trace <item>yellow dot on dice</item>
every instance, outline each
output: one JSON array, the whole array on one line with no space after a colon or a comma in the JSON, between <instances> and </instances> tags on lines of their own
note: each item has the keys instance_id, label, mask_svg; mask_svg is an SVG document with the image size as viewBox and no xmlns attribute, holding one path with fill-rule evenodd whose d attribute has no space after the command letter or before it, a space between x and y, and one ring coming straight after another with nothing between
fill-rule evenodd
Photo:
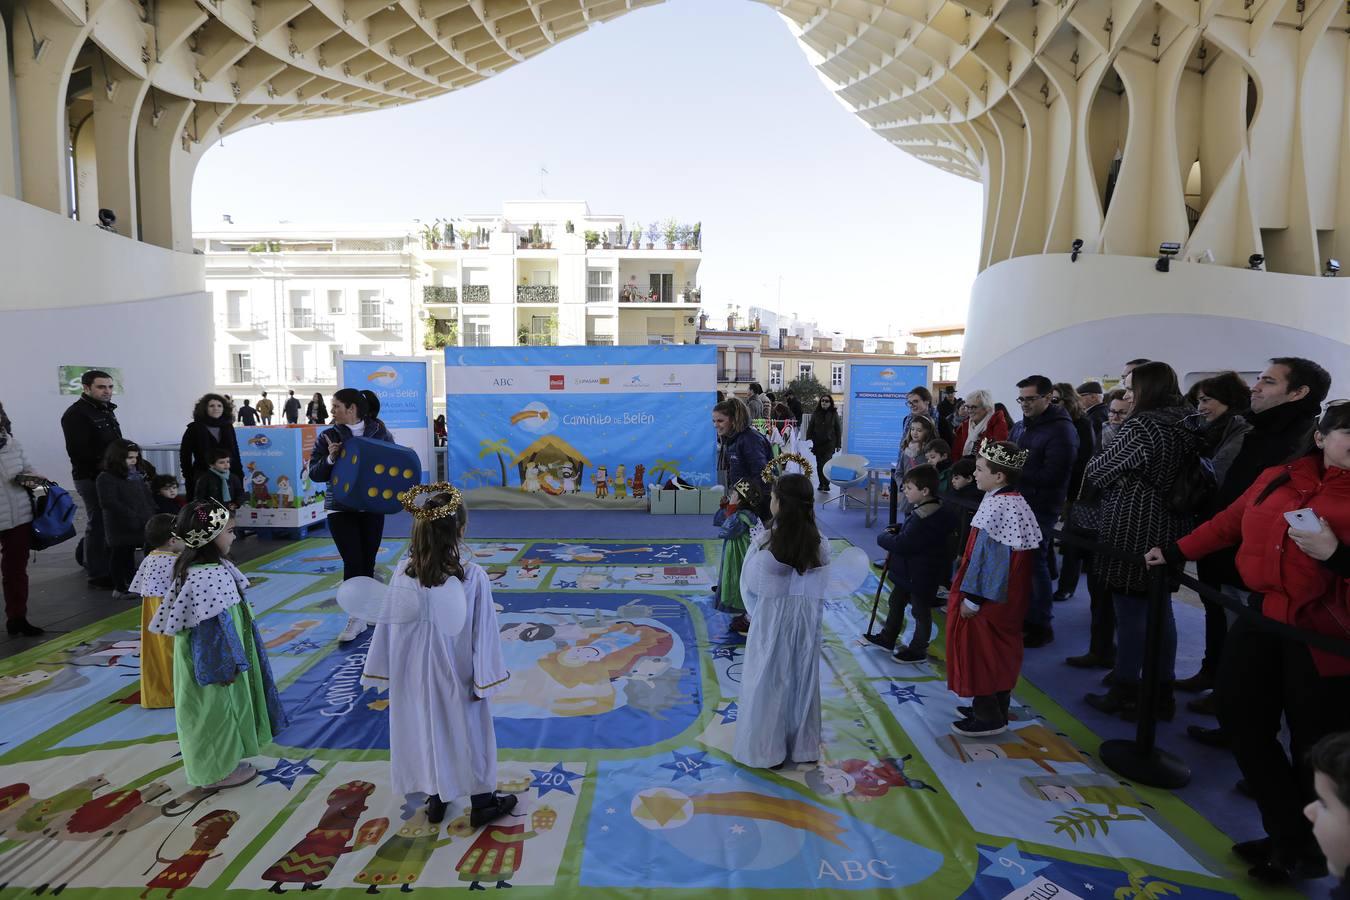
<instances>
[{"instance_id":1,"label":"yellow dot on dice","mask_svg":"<svg viewBox=\"0 0 1350 900\"><path fill-rule=\"evenodd\" d=\"M382 474L385 470L385 466L382 464L376 464L373 469L375 474Z\"/></svg>"},{"instance_id":2,"label":"yellow dot on dice","mask_svg":"<svg viewBox=\"0 0 1350 900\"><path fill-rule=\"evenodd\" d=\"M351 487L350 483L345 483L342 488L344 492L349 492L351 488Z\"/></svg>"},{"instance_id":3,"label":"yellow dot on dice","mask_svg":"<svg viewBox=\"0 0 1350 900\"><path fill-rule=\"evenodd\" d=\"M410 469L404 469L402 474L405 479L409 479L413 477L413 471Z\"/></svg>"},{"instance_id":4,"label":"yellow dot on dice","mask_svg":"<svg viewBox=\"0 0 1350 900\"><path fill-rule=\"evenodd\" d=\"M393 491L389 489L385 489L382 493L382 497L385 499L389 499L393 497Z\"/></svg>"},{"instance_id":5,"label":"yellow dot on dice","mask_svg":"<svg viewBox=\"0 0 1350 900\"><path fill-rule=\"evenodd\" d=\"M368 496L374 498L378 493L378 489L374 487L368 488Z\"/></svg>"},{"instance_id":6,"label":"yellow dot on dice","mask_svg":"<svg viewBox=\"0 0 1350 900\"><path fill-rule=\"evenodd\" d=\"M359 458L356 454L352 454L351 460L352 464L356 464L359 460Z\"/></svg>"}]
</instances>

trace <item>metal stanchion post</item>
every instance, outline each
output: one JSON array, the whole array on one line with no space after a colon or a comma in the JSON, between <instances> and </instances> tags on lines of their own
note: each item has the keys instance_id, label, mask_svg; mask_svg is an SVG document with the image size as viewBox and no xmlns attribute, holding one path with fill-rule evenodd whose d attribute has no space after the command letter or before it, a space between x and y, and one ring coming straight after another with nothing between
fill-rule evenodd
<instances>
[{"instance_id":1,"label":"metal stanchion post","mask_svg":"<svg viewBox=\"0 0 1350 900\"><path fill-rule=\"evenodd\" d=\"M1183 759L1156 747L1156 717L1160 678L1160 658L1164 615L1171 600L1165 565L1150 569L1150 576L1143 668L1139 697L1136 736L1134 740L1118 739L1104 741L1099 750L1100 759L1114 771L1132 781L1159 788L1174 789L1183 787L1190 781L1191 771Z\"/></svg>"}]
</instances>

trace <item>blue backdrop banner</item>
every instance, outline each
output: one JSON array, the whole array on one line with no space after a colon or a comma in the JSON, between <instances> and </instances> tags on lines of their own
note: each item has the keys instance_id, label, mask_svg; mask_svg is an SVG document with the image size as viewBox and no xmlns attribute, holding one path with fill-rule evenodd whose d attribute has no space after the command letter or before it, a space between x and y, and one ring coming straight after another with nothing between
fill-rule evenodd
<instances>
[{"instance_id":1,"label":"blue backdrop banner","mask_svg":"<svg viewBox=\"0 0 1350 900\"><path fill-rule=\"evenodd\" d=\"M715 480L715 439L709 419L716 392L716 347L705 345L666 346L446 348L447 419L449 432L449 478L467 494L470 504L490 508L572 507L617 508L646 505L645 492L677 475L692 484L711 485Z\"/></svg>"},{"instance_id":2,"label":"blue backdrop banner","mask_svg":"<svg viewBox=\"0 0 1350 900\"><path fill-rule=\"evenodd\" d=\"M430 473L434 471L434 441L430 418L429 374L430 360L423 358L358 357L341 359L341 383L343 387L374 391L381 403L379 416L393 434L397 443L415 450L422 462L422 482L427 481Z\"/></svg>"},{"instance_id":3,"label":"blue backdrop banner","mask_svg":"<svg viewBox=\"0 0 1350 900\"><path fill-rule=\"evenodd\" d=\"M850 364L848 370L847 452L867 457L872 467L883 467L897 461L903 421L908 412L905 402L906 394L915 387L927 385L929 368L924 364L894 364L890 365Z\"/></svg>"}]
</instances>

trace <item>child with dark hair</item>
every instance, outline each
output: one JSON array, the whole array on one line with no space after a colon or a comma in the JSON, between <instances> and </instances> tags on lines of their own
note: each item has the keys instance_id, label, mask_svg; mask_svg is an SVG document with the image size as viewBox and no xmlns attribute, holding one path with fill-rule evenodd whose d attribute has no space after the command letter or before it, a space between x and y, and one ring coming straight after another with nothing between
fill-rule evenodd
<instances>
[{"instance_id":1,"label":"child with dark hair","mask_svg":"<svg viewBox=\"0 0 1350 900\"><path fill-rule=\"evenodd\" d=\"M1315 744L1309 753L1308 761L1314 774L1314 791L1317 798L1305 806L1304 814L1312 824L1313 835L1326 859L1327 869L1339 881L1331 896L1337 900L1350 899L1350 883L1347 879L1347 868L1350 864L1350 731L1325 736Z\"/></svg>"},{"instance_id":2,"label":"child with dark hair","mask_svg":"<svg viewBox=\"0 0 1350 900\"><path fill-rule=\"evenodd\" d=\"M939 493L945 492L950 484L951 448L948 442L940 438L928 442L924 447L924 454L927 464L935 468L939 478Z\"/></svg>"},{"instance_id":3,"label":"child with dark hair","mask_svg":"<svg viewBox=\"0 0 1350 900\"><path fill-rule=\"evenodd\" d=\"M490 704L481 701L498 692L510 677L503 660L499 627L488 577L482 567L460 555L468 516L458 489L440 482L405 496L404 507L414 516L409 555L392 576L389 588L391 602L399 591L412 601L398 624L376 624L361 679L389 692L391 784L398 795L426 794L428 822L441 823L449 803L466 795L470 800L469 821L473 829L510 814L517 802L515 795L497 795L496 740ZM415 503L418 492L430 494L425 503Z\"/></svg>"},{"instance_id":4,"label":"child with dark hair","mask_svg":"<svg viewBox=\"0 0 1350 900\"><path fill-rule=\"evenodd\" d=\"M170 591L175 563L184 546L174 532L177 516L165 513L153 515L146 525L144 546L146 554L129 589L142 597L139 704L145 708L168 708L174 706L173 687L173 665L174 643L171 638L150 631L149 626Z\"/></svg>"},{"instance_id":5,"label":"child with dark hair","mask_svg":"<svg viewBox=\"0 0 1350 900\"><path fill-rule=\"evenodd\" d=\"M727 492L714 519L714 525L719 528L719 536L723 542L716 608L734 615L729 625L730 629L742 634L748 631L750 623L740 589L741 570L750 544L753 530L760 522L754 511L759 506L759 492L753 482L743 479Z\"/></svg>"},{"instance_id":6,"label":"child with dark hair","mask_svg":"<svg viewBox=\"0 0 1350 900\"><path fill-rule=\"evenodd\" d=\"M175 475L155 475L150 482L151 489L155 506L158 513L170 515L176 517L185 504L185 499L179 496L178 480Z\"/></svg>"},{"instance_id":7,"label":"child with dark hair","mask_svg":"<svg viewBox=\"0 0 1350 900\"><path fill-rule=\"evenodd\" d=\"M183 509L175 524L175 532L185 546L175 563L169 594L151 619L147 630L174 638L174 705L178 737L187 783L218 790L243 785L257 776L257 769L243 760L260 752L287 723L275 686L269 662L250 607L242 597L250 582L227 556L235 535L230 511L216 502L193 502Z\"/></svg>"},{"instance_id":8,"label":"child with dark hair","mask_svg":"<svg viewBox=\"0 0 1350 900\"><path fill-rule=\"evenodd\" d=\"M949 485L941 494L945 505L952 509L957 521L957 525L949 542L953 567L944 580L939 596L945 599L955 566L959 561L967 541L970 523L983 497L983 493L975 482L976 461L974 457L961 457L953 462L949 470Z\"/></svg>"},{"instance_id":9,"label":"child with dark hair","mask_svg":"<svg viewBox=\"0 0 1350 900\"><path fill-rule=\"evenodd\" d=\"M241 505L241 498L237 496L231 480L231 453L226 449L214 449L209 454L208 469L198 479L194 487L193 500L201 502L213 501L225 506L233 512Z\"/></svg>"},{"instance_id":10,"label":"child with dark hair","mask_svg":"<svg viewBox=\"0 0 1350 900\"><path fill-rule=\"evenodd\" d=\"M1022 624L1030 598L1032 573L1042 534L1031 507L1015 488L1028 454L1012 442L984 442L976 460L975 482L985 494L971 525L961 564L951 586L947 615L948 688L960 696L973 698L971 706L956 708L963 717L951 725L955 734L970 737L999 734L1006 730L1010 697L1019 675L1023 651Z\"/></svg>"},{"instance_id":11,"label":"child with dark hair","mask_svg":"<svg viewBox=\"0 0 1350 900\"><path fill-rule=\"evenodd\" d=\"M752 541L743 566L740 589L754 627L749 633L744 659L737 728L732 755L741 764L757 768L777 768L788 762L813 762L820 757L821 730L819 671L821 651L821 616L831 555L828 540L822 537L815 519L813 483L803 474L785 474L774 485L771 498L772 527Z\"/></svg>"},{"instance_id":12,"label":"child with dark hair","mask_svg":"<svg viewBox=\"0 0 1350 900\"><path fill-rule=\"evenodd\" d=\"M130 584L137 571L136 553L143 541L147 522L157 512L150 488L150 481L156 474L154 467L141 457L141 448L134 442L118 438L109 443L104 455L104 468L95 481L104 521L104 532L110 551L111 576L114 584L114 599L131 599Z\"/></svg>"},{"instance_id":13,"label":"child with dark hair","mask_svg":"<svg viewBox=\"0 0 1350 900\"><path fill-rule=\"evenodd\" d=\"M880 633L864 635L867 640L894 653L896 661L907 663L925 662L932 629L931 607L936 605L938 588L950 573L951 554L949 541L957 526L956 514L942 504L939 498L939 477L936 469L929 465L920 465L906 472L903 477L901 488L912 509L902 525L889 526L878 536L877 542L887 553L887 571L893 583L885 623ZM915 623L914 632L908 645L897 647L896 643L904 630L904 611L908 605Z\"/></svg>"}]
</instances>

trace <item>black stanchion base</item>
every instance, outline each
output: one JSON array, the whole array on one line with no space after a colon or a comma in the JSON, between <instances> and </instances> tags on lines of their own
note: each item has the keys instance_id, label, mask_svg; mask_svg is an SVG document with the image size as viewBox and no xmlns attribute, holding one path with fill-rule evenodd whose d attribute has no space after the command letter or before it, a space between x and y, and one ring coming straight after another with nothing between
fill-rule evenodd
<instances>
[{"instance_id":1,"label":"black stanchion base","mask_svg":"<svg viewBox=\"0 0 1350 900\"><path fill-rule=\"evenodd\" d=\"M1191 770L1182 759L1164 750L1154 748L1150 753L1141 753L1135 740L1115 739L1102 742L1098 753L1102 761L1114 771L1130 781L1154 787L1168 789L1178 789L1187 785L1191 777Z\"/></svg>"}]
</instances>

